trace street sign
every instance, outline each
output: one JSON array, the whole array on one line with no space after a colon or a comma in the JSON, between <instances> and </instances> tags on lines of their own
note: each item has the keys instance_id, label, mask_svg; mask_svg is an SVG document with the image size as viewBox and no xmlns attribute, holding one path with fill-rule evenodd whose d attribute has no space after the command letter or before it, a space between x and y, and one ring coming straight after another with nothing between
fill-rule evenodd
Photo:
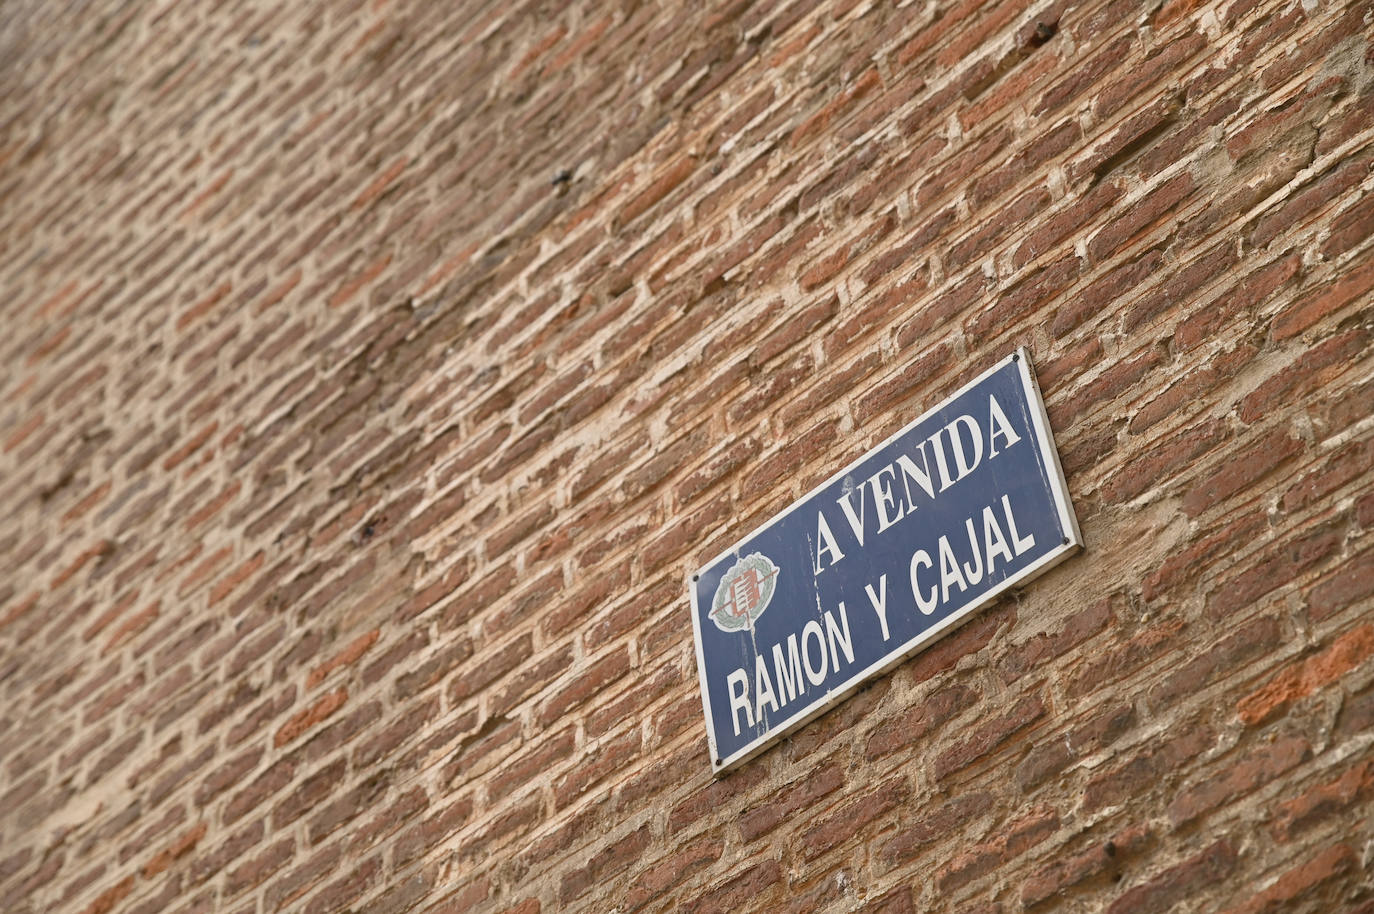
<instances>
[{"instance_id":1,"label":"street sign","mask_svg":"<svg viewBox=\"0 0 1374 914\"><path fill-rule=\"evenodd\" d=\"M709 562L689 579L699 676L714 771L735 766L844 698L864 681L886 671L951 629L1002 593L1037 576L1080 548L1080 536L1027 350L1010 355Z\"/></svg>"}]
</instances>

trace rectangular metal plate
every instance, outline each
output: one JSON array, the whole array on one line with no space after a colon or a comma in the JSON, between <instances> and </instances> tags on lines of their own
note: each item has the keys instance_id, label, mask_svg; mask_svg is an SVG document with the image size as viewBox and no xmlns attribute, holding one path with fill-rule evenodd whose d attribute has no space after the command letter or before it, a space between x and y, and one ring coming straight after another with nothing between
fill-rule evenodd
<instances>
[{"instance_id":1,"label":"rectangular metal plate","mask_svg":"<svg viewBox=\"0 0 1374 914\"><path fill-rule=\"evenodd\" d=\"M693 573L689 581L700 683L714 770L719 772L743 761L951 629L1000 594L1040 574L1080 548L1080 535L1027 351L1019 349Z\"/></svg>"}]
</instances>

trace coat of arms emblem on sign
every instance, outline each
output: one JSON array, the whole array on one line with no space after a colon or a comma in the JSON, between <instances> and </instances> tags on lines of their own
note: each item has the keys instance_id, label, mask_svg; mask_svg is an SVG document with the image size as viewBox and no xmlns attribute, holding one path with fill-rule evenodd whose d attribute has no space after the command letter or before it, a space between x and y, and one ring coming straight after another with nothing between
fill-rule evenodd
<instances>
[{"instance_id":1,"label":"coat of arms emblem on sign","mask_svg":"<svg viewBox=\"0 0 1374 914\"><path fill-rule=\"evenodd\" d=\"M728 633L750 628L766 609L774 593L779 568L769 559L757 551L737 560L726 573L717 588L710 613L711 618L718 628Z\"/></svg>"}]
</instances>

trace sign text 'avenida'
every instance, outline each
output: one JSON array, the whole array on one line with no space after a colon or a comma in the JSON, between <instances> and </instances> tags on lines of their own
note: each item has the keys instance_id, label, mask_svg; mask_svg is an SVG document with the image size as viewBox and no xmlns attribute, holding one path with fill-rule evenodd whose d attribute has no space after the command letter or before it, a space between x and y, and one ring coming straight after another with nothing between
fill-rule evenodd
<instances>
[{"instance_id":1,"label":"sign text 'avenida'","mask_svg":"<svg viewBox=\"0 0 1374 914\"><path fill-rule=\"evenodd\" d=\"M845 696L864 680L887 669L953 627L980 606L1053 565L1079 547L1079 533L1026 351L1008 357L693 574L690 583L700 681L715 770L736 764Z\"/></svg>"}]
</instances>

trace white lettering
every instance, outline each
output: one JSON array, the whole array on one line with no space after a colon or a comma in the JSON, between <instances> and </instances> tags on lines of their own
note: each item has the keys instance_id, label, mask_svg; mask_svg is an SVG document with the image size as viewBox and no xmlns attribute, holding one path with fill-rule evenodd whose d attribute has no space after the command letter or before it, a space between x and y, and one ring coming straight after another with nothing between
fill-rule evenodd
<instances>
[{"instance_id":1,"label":"white lettering","mask_svg":"<svg viewBox=\"0 0 1374 914\"><path fill-rule=\"evenodd\" d=\"M967 590L968 585L960 571L958 562L955 556L946 536L941 535L938 542L938 548L940 560L941 590L941 602L949 603L951 585L957 585L961 592Z\"/></svg>"},{"instance_id":2,"label":"white lettering","mask_svg":"<svg viewBox=\"0 0 1374 914\"><path fill-rule=\"evenodd\" d=\"M948 463L941 438L941 430L927 440L933 447L938 472L941 482L939 489L942 492L955 482L950 475Z\"/></svg>"},{"instance_id":3,"label":"white lettering","mask_svg":"<svg viewBox=\"0 0 1374 914\"><path fill-rule=\"evenodd\" d=\"M817 516L818 532L817 536L819 545L818 547L815 568L815 574L819 575L827 565L833 565L844 558L844 554L839 548L823 513L818 511ZM828 553L831 557L828 563L823 563L823 556Z\"/></svg>"},{"instance_id":4,"label":"white lettering","mask_svg":"<svg viewBox=\"0 0 1374 914\"><path fill-rule=\"evenodd\" d=\"M889 465L884 467L868 479L869 488L873 492L878 519L877 533L883 532L904 516L904 510L899 507L895 516L888 513L896 504L891 488L891 483L882 479L884 473L895 477L895 470Z\"/></svg>"},{"instance_id":5,"label":"white lettering","mask_svg":"<svg viewBox=\"0 0 1374 914\"><path fill-rule=\"evenodd\" d=\"M961 415L946 427L949 433L958 474L955 479L956 482L968 475L980 464L983 454L983 441L981 429L969 415ZM959 432L960 425L967 429L972 456L968 456L965 451L964 441Z\"/></svg>"},{"instance_id":6,"label":"white lettering","mask_svg":"<svg viewBox=\"0 0 1374 914\"><path fill-rule=\"evenodd\" d=\"M842 600L838 606L843 633L841 637L841 626L836 624L833 614L828 611L824 614L825 618L833 669L838 670L840 663L840 656L838 648L843 650L847 662L852 664L854 660L854 654L845 605Z\"/></svg>"},{"instance_id":7,"label":"white lettering","mask_svg":"<svg viewBox=\"0 0 1374 914\"><path fill-rule=\"evenodd\" d=\"M825 636L820 623L815 620L811 620L804 626L802 634L802 658L808 680L815 686L819 686L823 681L827 672L827 655L825 641ZM809 646L813 635L819 651L819 667L813 667Z\"/></svg>"},{"instance_id":8,"label":"white lettering","mask_svg":"<svg viewBox=\"0 0 1374 914\"><path fill-rule=\"evenodd\" d=\"M1023 538L1019 535L1008 496L1002 495L1001 501L1015 552L1019 556L1035 546L1035 540L1033 534Z\"/></svg>"},{"instance_id":9,"label":"white lettering","mask_svg":"<svg viewBox=\"0 0 1374 914\"><path fill-rule=\"evenodd\" d=\"M846 517L859 545L864 546L864 525L865 503L863 497L863 484L861 483L856 489L848 489L837 501ZM856 490L860 497L858 514L856 515L850 499Z\"/></svg>"},{"instance_id":10,"label":"white lettering","mask_svg":"<svg viewBox=\"0 0 1374 914\"><path fill-rule=\"evenodd\" d=\"M918 447L917 452L922 458L922 466L918 467L911 457L904 454L898 456L896 462L902 471L909 510L914 510L915 502L912 496L910 484L913 479L929 498L933 499L935 495L934 485L930 475L924 450Z\"/></svg>"},{"instance_id":11,"label":"white lettering","mask_svg":"<svg viewBox=\"0 0 1374 914\"><path fill-rule=\"evenodd\" d=\"M933 568L933 562L929 554L924 550L918 550L913 554L910 564L910 577L912 588L918 608L924 615L930 615L935 609L938 603L936 588L932 584L928 597L923 597L922 591L918 582L918 567Z\"/></svg>"},{"instance_id":12,"label":"white lettering","mask_svg":"<svg viewBox=\"0 0 1374 914\"><path fill-rule=\"evenodd\" d=\"M791 702L799 695L805 691L805 684L802 678L802 665L796 636L794 632L787 637L787 655L785 660L781 644L775 644L772 649L775 675L778 685L778 692L782 696L784 704Z\"/></svg>"},{"instance_id":13,"label":"white lettering","mask_svg":"<svg viewBox=\"0 0 1374 914\"><path fill-rule=\"evenodd\" d=\"M992 575L995 565L995 559L1000 555L1005 562L1010 562L1013 558L1012 552L1008 546L991 506L985 506L983 510L984 544L987 561L987 574Z\"/></svg>"},{"instance_id":14,"label":"white lettering","mask_svg":"<svg viewBox=\"0 0 1374 914\"><path fill-rule=\"evenodd\" d=\"M984 570L982 557L977 536L972 518L968 518L965 522L970 545L975 561L971 567L969 563L963 563L963 570L970 585L977 585L982 579Z\"/></svg>"},{"instance_id":15,"label":"white lettering","mask_svg":"<svg viewBox=\"0 0 1374 914\"><path fill-rule=\"evenodd\" d=\"M865 584L865 589L880 623L883 641L889 640L889 630L886 618L886 573L880 577L879 589L876 595L871 584Z\"/></svg>"},{"instance_id":16,"label":"white lettering","mask_svg":"<svg viewBox=\"0 0 1374 914\"><path fill-rule=\"evenodd\" d=\"M738 736L740 732L739 712L743 710L747 719L748 726L752 729L755 721L753 711L748 698L748 675L744 669L738 669L727 675L727 689L729 694L734 735Z\"/></svg>"},{"instance_id":17,"label":"white lettering","mask_svg":"<svg viewBox=\"0 0 1374 914\"><path fill-rule=\"evenodd\" d=\"M779 707L768 673L766 664L762 656L756 655L755 710L755 715L758 720L765 721L764 712L765 706L771 706L776 713Z\"/></svg>"},{"instance_id":18,"label":"white lettering","mask_svg":"<svg viewBox=\"0 0 1374 914\"><path fill-rule=\"evenodd\" d=\"M1020 436L1016 434L995 396L989 395L989 458L994 457L999 453L996 442L999 435L1006 440L1005 449L1019 442Z\"/></svg>"}]
</instances>

